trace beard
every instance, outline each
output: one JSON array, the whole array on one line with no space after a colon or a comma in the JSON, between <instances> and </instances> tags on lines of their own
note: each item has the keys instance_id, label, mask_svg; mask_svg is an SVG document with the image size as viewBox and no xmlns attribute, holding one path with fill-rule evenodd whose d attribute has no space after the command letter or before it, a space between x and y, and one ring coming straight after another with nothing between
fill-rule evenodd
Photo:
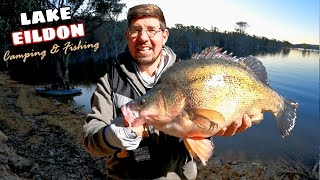
<instances>
[{"instance_id":1,"label":"beard","mask_svg":"<svg viewBox=\"0 0 320 180\"><path fill-rule=\"evenodd\" d=\"M146 65L151 65L158 60L159 56L161 55L161 51L156 55L152 54L148 56L146 56L142 54L137 54L135 58L134 58L137 64L139 65L148 66Z\"/></svg>"}]
</instances>

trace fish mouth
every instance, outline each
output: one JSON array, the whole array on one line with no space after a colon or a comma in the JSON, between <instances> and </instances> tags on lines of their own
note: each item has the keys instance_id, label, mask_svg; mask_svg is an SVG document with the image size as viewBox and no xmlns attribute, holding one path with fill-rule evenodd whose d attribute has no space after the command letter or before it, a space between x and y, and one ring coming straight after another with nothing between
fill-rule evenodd
<instances>
[{"instance_id":1,"label":"fish mouth","mask_svg":"<svg viewBox=\"0 0 320 180\"><path fill-rule=\"evenodd\" d=\"M139 117L140 111L134 110L134 111L130 109L131 108L127 105L122 105L121 108L122 113L124 116L125 120L129 125L129 127L136 126L135 123L138 118L139 120L140 115Z\"/></svg>"}]
</instances>

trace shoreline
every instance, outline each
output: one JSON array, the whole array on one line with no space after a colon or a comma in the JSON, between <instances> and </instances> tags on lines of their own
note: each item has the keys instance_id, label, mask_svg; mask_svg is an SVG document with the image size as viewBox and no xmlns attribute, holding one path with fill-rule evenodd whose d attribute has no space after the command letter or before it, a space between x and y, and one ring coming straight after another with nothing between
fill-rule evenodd
<instances>
[{"instance_id":1,"label":"shoreline","mask_svg":"<svg viewBox=\"0 0 320 180\"><path fill-rule=\"evenodd\" d=\"M86 115L81 107L76 105L71 99L60 101L55 98L41 96L36 94L34 85L21 84L11 79L8 74L0 74L0 111L0 178L25 179L105 179L104 159L93 157L83 149L81 138L82 128ZM258 162L249 161L247 162L224 162L220 157L212 157L206 167L198 163L198 175L197 179L308 179L312 178L317 179L317 173L319 169L314 172L303 171L299 168L294 169L287 167L281 162L268 165Z\"/></svg>"}]
</instances>

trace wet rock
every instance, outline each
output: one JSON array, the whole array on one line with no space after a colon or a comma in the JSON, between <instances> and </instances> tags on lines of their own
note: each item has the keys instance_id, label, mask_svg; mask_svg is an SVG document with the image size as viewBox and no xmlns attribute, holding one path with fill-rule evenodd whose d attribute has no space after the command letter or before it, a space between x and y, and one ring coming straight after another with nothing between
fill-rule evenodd
<instances>
[{"instance_id":1,"label":"wet rock","mask_svg":"<svg viewBox=\"0 0 320 180\"><path fill-rule=\"evenodd\" d=\"M5 142L1 142L0 140L0 164L7 164L9 159L9 157L11 157L12 155L16 155L15 154L14 150L8 147Z\"/></svg>"},{"instance_id":2,"label":"wet rock","mask_svg":"<svg viewBox=\"0 0 320 180\"><path fill-rule=\"evenodd\" d=\"M209 174L211 175L207 177L207 180L222 180L222 179L218 174L214 173L213 174Z\"/></svg>"},{"instance_id":3,"label":"wet rock","mask_svg":"<svg viewBox=\"0 0 320 180\"><path fill-rule=\"evenodd\" d=\"M248 168L247 164L243 163L241 164L237 163L237 164L232 166L232 169L236 172L238 173L236 174L245 174Z\"/></svg>"},{"instance_id":4,"label":"wet rock","mask_svg":"<svg viewBox=\"0 0 320 180\"><path fill-rule=\"evenodd\" d=\"M7 164L8 161L8 157L6 152L5 154L5 149L4 145L0 142L0 164Z\"/></svg>"},{"instance_id":5,"label":"wet rock","mask_svg":"<svg viewBox=\"0 0 320 180\"><path fill-rule=\"evenodd\" d=\"M19 176L9 175L0 175L0 179L3 180L19 180L22 178L17 177Z\"/></svg>"},{"instance_id":6,"label":"wet rock","mask_svg":"<svg viewBox=\"0 0 320 180\"><path fill-rule=\"evenodd\" d=\"M34 164L34 162L33 161L23 157L19 156L13 156L8 160L8 164L12 171L18 174L21 174L25 172L30 172Z\"/></svg>"},{"instance_id":7,"label":"wet rock","mask_svg":"<svg viewBox=\"0 0 320 180\"><path fill-rule=\"evenodd\" d=\"M231 163L232 165L236 165L240 163L237 161L232 161Z\"/></svg>"},{"instance_id":8,"label":"wet rock","mask_svg":"<svg viewBox=\"0 0 320 180\"><path fill-rule=\"evenodd\" d=\"M0 143L2 141L3 142L7 140L8 138L0 129Z\"/></svg>"},{"instance_id":9,"label":"wet rock","mask_svg":"<svg viewBox=\"0 0 320 180\"><path fill-rule=\"evenodd\" d=\"M209 163L216 166L222 166L224 164L222 159L218 157L214 156L215 157L210 158L210 162Z\"/></svg>"}]
</instances>

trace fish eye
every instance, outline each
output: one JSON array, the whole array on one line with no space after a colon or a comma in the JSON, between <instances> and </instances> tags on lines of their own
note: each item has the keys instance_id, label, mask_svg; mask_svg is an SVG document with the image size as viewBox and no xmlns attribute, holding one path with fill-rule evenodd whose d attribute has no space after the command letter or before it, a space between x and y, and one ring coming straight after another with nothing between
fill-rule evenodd
<instances>
[{"instance_id":1,"label":"fish eye","mask_svg":"<svg viewBox=\"0 0 320 180\"><path fill-rule=\"evenodd\" d=\"M141 99L139 102L140 105L143 105L145 103L145 99Z\"/></svg>"}]
</instances>

